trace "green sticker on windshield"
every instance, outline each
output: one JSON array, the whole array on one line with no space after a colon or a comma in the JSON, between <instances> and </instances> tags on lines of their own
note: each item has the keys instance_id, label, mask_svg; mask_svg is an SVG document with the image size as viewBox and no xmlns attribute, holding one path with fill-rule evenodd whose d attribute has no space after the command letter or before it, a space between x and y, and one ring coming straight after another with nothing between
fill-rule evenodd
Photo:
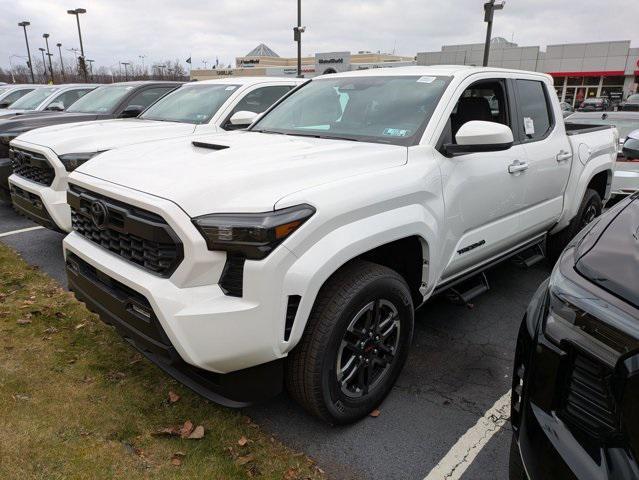
<instances>
[{"instance_id":1,"label":"green sticker on windshield","mask_svg":"<svg viewBox=\"0 0 639 480\"><path fill-rule=\"evenodd\" d=\"M383 132L383 135L396 137L405 137L409 135L410 135L410 130L406 129L389 128L385 128Z\"/></svg>"}]
</instances>

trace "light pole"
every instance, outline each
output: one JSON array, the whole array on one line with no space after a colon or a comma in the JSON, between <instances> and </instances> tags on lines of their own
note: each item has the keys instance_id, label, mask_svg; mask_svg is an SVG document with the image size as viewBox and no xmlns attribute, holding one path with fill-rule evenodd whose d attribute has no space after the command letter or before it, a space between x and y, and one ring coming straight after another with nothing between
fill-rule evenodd
<instances>
[{"instance_id":1,"label":"light pole","mask_svg":"<svg viewBox=\"0 0 639 480\"><path fill-rule=\"evenodd\" d=\"M19 58L26 60L28 58L26 57L14 54L10 54L12 55L9 55L9 60L11 72L12 83L16 83L14 72L14 66L12 62L12 57Z\"/></svg>"},{"instance_id":2,"label":"light pole","mask_svg":"<svg viewBox=\"0 0 639 480\"><path fill-rule=\"evenodd\" d=\"M48 43L48 39L50 35L47 33L43 33L43 38L45 39L47 55L49 63L49 70L50 74L51 82L54 83L54 77L52 63L52 59L51 59L53 55L50 52Z\"/></svg>"},{"instance_id":3,"label":"light pole","mask_svg":"<svg viewBox=\"0 0 639 480\"><path fill-rule=\"evenodd\" d=\"M56 46L58 47L60 60L60 64L61 74L63 81L65 81L66 77L64 70L63 59L61 51L61 47L62 45L61 43L57 43Z\"/></svg>"},{"instance_id":4,"label":"light pole","mask_svg":"<svg viewBox=\"0 0 639 480\"><path fill-rule=\"evenodd\" d=\"M164 75L163 74L163 69L166 68L166 65L158 65L157 67L160 73L160 78L162 79Z\"/></svg>"},{"instance_id":5,"label":"light pole","mask_svg":"<svg viewBox=\"0 0 639 480\"><path fill-rule=\"evenodd\" d=\"M80 62L80 67L82 71L84 77L85 83L88 82L88 77L83 46L81 31L79 19L79 15L86 13L86 9L80 8L75 8L77 9L67 11L68 14L77 16L76 17L80 44L81 56L79 60Z\"/></svg>"},{"instance_id":6,"label":"light pole","mask_svg":"<svg viewBox=\"0 0 639 480\"><path fill-rule=\"evenodd\" d=\"M86 59L86 62L89 63L89 69L90 73L91 81L93 81L93 70L92 65L94 61L95 60L90 59Z\"/></svg>"},{"instance_id":7,"label":"light pole","mask_svg":"<svg viewBox=\"0 0 639 480\"><path fill-rule=\"evenodd\" d=\"M30 22L26 21L21 21L23 22L18 23L18 26L23 27L28 56L28 64L30 71L32 83L35 83L35 79L34 74L33 67L31 59L30 51L27 34L26 29L26 27L30 25Z\"/></svg>"},{"instance_id":8,"label":"light pole","mask_svg":"<svg viewBox=\"0 0 639 480\"><path fill-rule=\"evenodd\" d=\"M121 65L124 65L125 75L125 81L128 81L128 73L127 66L130 65L130 62L120 62Z\"/></svg>"},{"instance_id":9,"label":"light pole","mask_svg":"<svg viewBox=\"0 0 639 480\"><path fill-rule=\"evenodd\" d=\"M45 82L44 81L45 84L48 83L48 77L46 72L47 68L46 70L45 52L45 49L41 47L38 49L41 51L42 55L44 76Z\"/></svg>"},{"instance_id":10,"label":"light pole","mask_svg":"<svg viewBox=\"0 0 639 480\"><path fill-rule=\"evenodd\" d=\"M206 71L207 65L209 63L208 61L203 59L202 62L204 64L204 68Z\"/></svg>"},{"instance_id":11,"label":"light pole","mask_svg":"<svg viewBox=\"0 0 639 480\"><path fill-rule=\"evenodd\" d=\"M146 55L138 55L138 58L140 58L142 62L143 69L143 73L145 77L146 76L146 72L145 61Z\"/></svg>"},{"instance_id":12,"label":"light pole","mask_svg":"<svg viewBox=\"0 0 639 480\"><path fill-rule=\"evenodd\" d=\"M302 72L301 49L301 34L305 32L305 28L301 24L301 0L297 0L297 25L294 29L294 39L297 43L297 78L303 78Z\"/></svg>"},{"instance_id":13,"label":"light pole","mask_svg":"<svg viewBox=\"0 0 639 480\"><path fill-rule=\"evenodd\" d=\"M504 8L505 2L502 2L498 4L495 3L495 0L490 0L484 4L484 9L485 13L484 20L487 24L487 30L485 43L484 50L483 62L483 66L487 66L489 57L490 46L492 30L493 16L495 10L500 10Z\"/></svg>"}]
</instances>

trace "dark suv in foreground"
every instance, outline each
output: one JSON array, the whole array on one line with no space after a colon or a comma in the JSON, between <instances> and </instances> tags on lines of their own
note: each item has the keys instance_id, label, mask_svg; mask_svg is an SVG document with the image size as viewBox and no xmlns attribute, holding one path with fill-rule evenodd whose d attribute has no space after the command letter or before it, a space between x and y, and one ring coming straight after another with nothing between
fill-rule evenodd
<instances>
[{"instance_id":1,"label":"dark suv in foreground","mask_svg":"<svg viewBox=\"0 0 639 480\"><path fill-rule=\"evenodd\" d=\"M513 432L510 463L510 480L526 478L533 480L610 479L639 479L639 311L639 191L616 205L580 233L563 252L550 277L534 295L520 328L515 358L511 413Z\"/></svg>"}]
</instances>

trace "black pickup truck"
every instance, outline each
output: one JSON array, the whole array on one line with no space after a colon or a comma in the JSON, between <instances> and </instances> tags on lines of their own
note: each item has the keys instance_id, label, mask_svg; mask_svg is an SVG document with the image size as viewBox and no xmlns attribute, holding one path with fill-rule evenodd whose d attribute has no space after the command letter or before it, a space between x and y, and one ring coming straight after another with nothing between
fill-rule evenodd
<instances>
[{"instance_id":1,"label":"black pickup truck","mask_svg":"<svg viewBox=\"0 0 639 480\"><path fill-rule=\"evenodd\" d=\"M9 200L8 177L12 174L11 162L9 155L9 143L20 134L37 128L61 124L118 118L125 118L136 117L149 106L168 93L181 85L181 82L157 81L135 81L111 84L100 87L87 94L72 105L64 112L57 113L43 112L37 112L25 114L5 120L0 120L0 199Z\"/></svg>"}]
</instances>

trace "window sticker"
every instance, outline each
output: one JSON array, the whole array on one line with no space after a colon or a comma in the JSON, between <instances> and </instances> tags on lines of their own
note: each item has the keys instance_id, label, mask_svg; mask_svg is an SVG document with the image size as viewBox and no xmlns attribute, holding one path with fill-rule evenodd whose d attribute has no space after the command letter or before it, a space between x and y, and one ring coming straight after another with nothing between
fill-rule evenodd
<instances>
[{"instance_id":1,"label":"window sticker","mask_svg":"<svg viewBox=\"0 0 639 480\"><path fill-rule=\"evenodd\" d=\"M236 89L236 86L227 86L225 89L225 91L230 91Z\"/></svg>"},{"instance_id":2,"label":"window sticker","mask_svg":"<svg viewBox=\"0 0 639 480\"><path fill-rule=\"evenodd\" d=\"M524 117L524 126L525 134L528 135L534 135L535 133L534 122L532 118L528 117Z\"/></svg>"},{"instance_id":3,"label":"window sticker","mask_svg":"<svg viewBox=\"0 0 639 480\"><path fill-rule=\"evenodd\" d=\"M416 81L419 83L431 83L434 81L436 77L430 76L422 76Z\"/></svg>"},{"instance_id":4,"label":"window sticker","mask_svg":"<svg viewBox=\"0 0 639 480\"><path fill-rule=\"evenodd\" d=\"M396 137L405 137L411 134L409 129L385 128L383 132L383 135Z\"/></svg>"}]
</instances>

